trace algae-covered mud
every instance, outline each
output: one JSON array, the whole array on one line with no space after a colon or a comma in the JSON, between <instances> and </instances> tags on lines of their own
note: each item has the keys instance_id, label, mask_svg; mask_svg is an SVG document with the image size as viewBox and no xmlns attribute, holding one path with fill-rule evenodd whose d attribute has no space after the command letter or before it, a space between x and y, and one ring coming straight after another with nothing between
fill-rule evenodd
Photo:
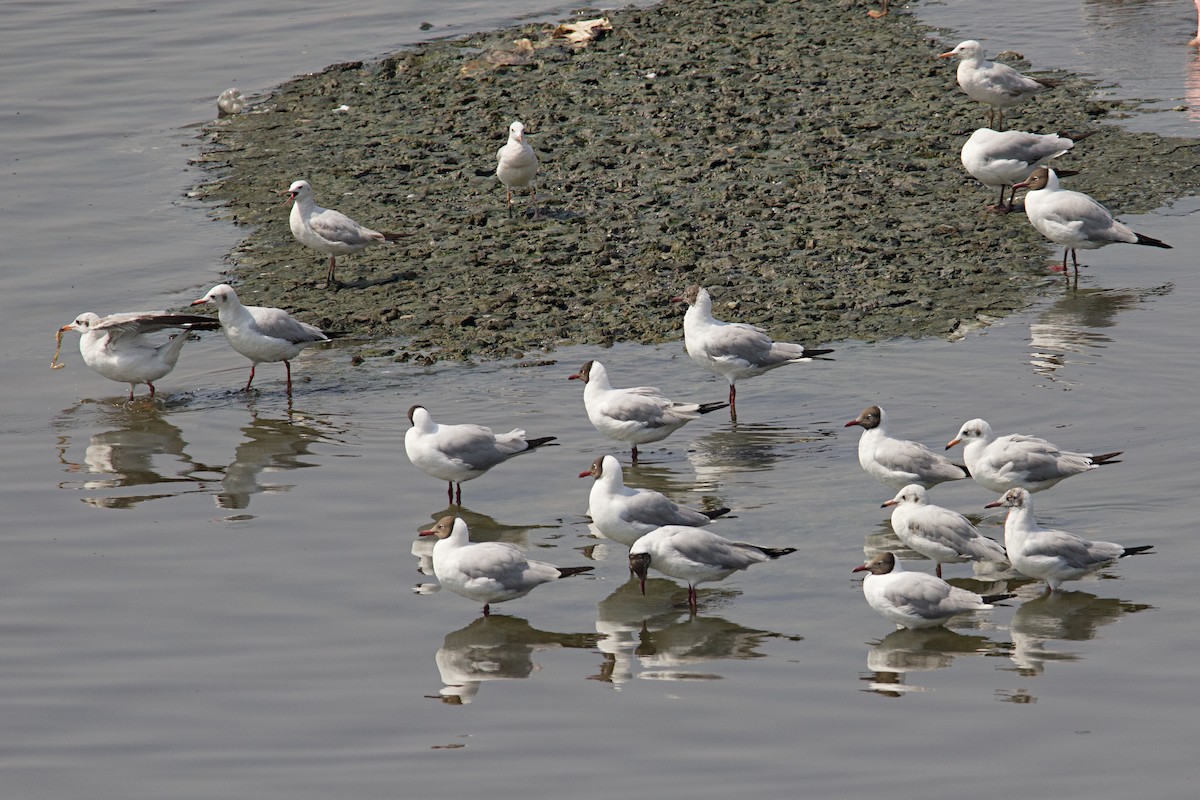
<instances>
[{"instance_id":1,"label":"algae-covered mud","mask_svg":"<svg viewBox=\"0 0 1200 800\"><path fill-rule=\"evenodd\" d=\"M283 307L327 327L370 337L400 337L399 358L490 358L568 343L657 342L681 338L682 307L670 301L692 282L711 286L719 317L757 321L778 337L807 342L914 335L944 336L1024 306L1046 281L1052 254L1021 213L994 216L983 209L996 199L963 172L958 151L967 134L984 124L986 109L957 91L954 64L933 57L964 37L923 27L904 14L871 20L863 3L822 0L672 0L654 8L607 12L613 30L585 47L550 37L554 26L537 25L424 44L375 63L347 63L296 79L244 114L212 123L203 161L211 171L200 195L217 204L220 217L253 227L233 257L232 277L246 301ZM1200 185L1198 143L1130 133L1102 123L1114 104L1090 101L1087 81L1056 73L1062 84L1009 113L1010 127L1040 132L1103 129L1059 161L1083 173L1070 180L1121 214L1145 212ZM292 241L281 191L300 177L311 181L317 201L377 229L409 234L401 241L338 259L339 292L321 288L326 259ZM520 119L541 160L535 216L522 193L511 219L493 169L510 122ZM1148 255L1130 250L1131 267Z\"/></svg>"}]
</instances>

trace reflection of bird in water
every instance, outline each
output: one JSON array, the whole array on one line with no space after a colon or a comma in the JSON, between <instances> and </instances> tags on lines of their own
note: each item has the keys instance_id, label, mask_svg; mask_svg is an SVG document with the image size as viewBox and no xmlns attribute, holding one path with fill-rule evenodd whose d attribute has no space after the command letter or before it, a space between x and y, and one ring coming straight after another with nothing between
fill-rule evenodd
<instances>
[{"instance_id":1,"label":"reflection of bird in water","mask_svg":"<svg viewBox=\"0 0 1200 800\"><path fill-rule=\"evenodd\" d=\"M598 604L596 627L602 637L597 646L605 655L605 662L595 679L610 682L616 689L635 676L644 679L675 680L720 678L717 674L690 669L693 665L728 659L747 659L765 657L760 648L766 639L801 641L802 637L747 628L719 617L683 617L682 608L667 607L676 585L663 579L649 579L646 584L646 594L658 602L647 603L640 594L638 584L632 581L625 583ZM636 672L635 659L643 671Z\"/></svg>"},{"instance_id":2,"label":"reflection of bird in water","mask_svg":"<svg viewBox=\"0 0 1200 800\"><path fill-rule=\"evenodd\" d=\"M532 661L535 652L564 648L590 649L595 647L600 637L589 633L555 633L532 628L525 619L503 615L492 615L477 618L464 628L447 634L435 657L443 686L438 695L445 704L466 704L473 700L483 681L527 678L540 668Z\"/></svg>"},{"instance_id":3,"label":"reflection of bird in water","mask_svg":"<svg viewBox=\"0 0 1200 800\"><path fill-rule=\"evenodd\" d=\"M66 461L64 446L62 461L70 473L86 472L90 477L82 482L82 488L89 490L109 490L133 487L183 484L178 490L136 495L113 495L85 498L85 502L96 507L128 509L144 501L202 489L204 481L196 473L209 471L208 467L197 465L185 451L186 445L181 430L163 418L156 407L128 407L119 416L119 427L91 436L80 464ZM168 459L161 456L171 456L177 463L167 475ZM62 488L72 488L70 483L64 483Z\"/></svg>"},{"instance_id":4,"label":"reflection of bird in water","mask_svg":"<svg viewBox=\"0 0 1200 800\"><path fill-rule=\"evenodd\" d=\"M1112 339L1098 330L1114 326L1116 315L1134 307L1152 297L1170 293L1174 287L1168 284L1142 291L1116 290L1095 288L1071 289L1060 299L1039 315L1038 320L1030 325L1030 362L1035 372L1055 381L1064 381L1059 372L1069 364L1089 366L1094 361L1085 359L1085 355L1097 357Z\"/></svg>"},{"instance_id":5,"label":"reflection of bird in water","mask_svg":"<svg viewBox=\"0 0 1200 800\"><path fill-rule=\"evenodd\" d=\"M1045 644L1051 640L1086 641L1094 638L1098 627L1116 622L1122 615L1154 608L1150 605L1132 603L1113 598L1101 598L1089 593L1076 591L1046 593L1023 603L1017 608L1010 623L1013 648L1011 658L1021 675L1041 675L1046 661L1065 661L1078 660L1081 656L1079 652L1046 649Z\"/></svg>"},{"instance_id":6,"label":"reflection of bird in water","mask_svg":"<svg viewBox=\"0 0 1200 800\"><path fill-rule=\"evenodd\" d=\"M246 440L236 448L234 459L225 469L220 492L214 497L218 506L225 509L243 509L248 507L252 495L262 492L283 492L293 488L290 484L260 484L258 478L261 473L282 471L317 466L298 457L308 455L311 444L324 438L317 429L297 421L294 415L288 418L275 419L255 417L249 426L241 428Z\"/></svg>"},{"instance_id":7,"label":"reflection of bird in water","mask_svg":"<svg viewBox=\"0 0 1200 800\"><path fill-rule=\"evenodd\" d=\"M1002 648L1001 644L981 635L967 635L939 627L930 629L914 630L902 628L895 630L870 648L867 654L867 668L873 673L862 677L868 684L868 690L891 696L898 696L906 692L927 690L923 687L906 684L904 680L908 673L946 669L961 655L989 655Z\"/></svg>"},{"instance_id":8,"label":"reflection of bird in water","mask_svg":"<svg viewBox=\"0 0 1200 800\"><path fill-rule=\"evenodd\" d=\"M832 446L834 435L832 431L807 430L776 425L755 424L733 424L727 428L712 432L693 440L687 455L697 474L697 488L715 488L722 476L732 473L765 471L778 461L791 458L810 457Z\"/></svg>"}]
</instances>

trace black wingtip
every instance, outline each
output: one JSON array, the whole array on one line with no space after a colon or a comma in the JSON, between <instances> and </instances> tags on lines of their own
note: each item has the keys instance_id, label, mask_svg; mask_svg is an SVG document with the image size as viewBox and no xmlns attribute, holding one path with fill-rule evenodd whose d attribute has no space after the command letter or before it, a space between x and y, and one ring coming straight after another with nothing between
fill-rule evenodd
<instances>
[{"instance_id":1,"label":"black wingtip","mask_svg":"<svg viewBox=\"0 0 1200 800\"><path fill-rule=\"evenodd\" d=\"M700 404L697 410L699 414L706 414L729 406L729 402L712 402Z\"/></svg>"},{"instance_id":2,"label":"black wingtip","mask_svg":"<svg viewBox=\"0 0 1200 800\"><path fill-rule=\"evenodd\" d=\"M560 578L563 578L592 571L595 567L591 566L583 566L581 567L559 567Z\"/></svg>"},{"instance_id":3,"label":"black wingtip","mask_svg":"<svg viewBox=\"0 0 1200 800\"><path fill-rule=\"evenodd\" d=\"M798 548L774 548L760 547L759 549L770 558L775 559L788 554L796 552Z\"/></svg>"},{"instance_id":4,"label":"black wingtip","mask_svg":"<svg viewBox=\"0 0 1200 800\"><path fill-rule=\"evenodd\" d=\"M1122 463L1115 458L1121 455L1124 451L1116 451L1112 452L1091 456L1091 463L1098 466L1101 465L1116 463Z\"/></svg>"},{"instance_id":5,"label":"black wingtip","mask_svg":"<svg viewBox=\"0 0 1200 800\"><path fill-rule=\"evenodd\" d=\"M702 514L710 519L715 519L728 513L732 510L731 509L722 507L714 510L701 511Z\"/></svg>"},{"instance_id":6,"label":"black wingtip","mask_svg":"<svg viewBox=\"0 0 1200 800\"><path fill-rule=\"evenodd\" d=\"M990 605L1016 596L1016 593L999 593L1001 594L986 595L981 598L983 602Z\"/></svg>"},{"instance_id":7,"label":"black wingtip","mask_svg":"<svg viewBox=\"0 0 1200 800\"><path fill-rule=\"evenodd\" d=\"M548 444L557 440L557 437L552 436L548 437L543 437L527 440L527 450L531 450Z\"/></svg>"},{"instance_id":8,"label":"black wingtip","mask_svg":"<svg viewBox=\"0 0 1200 800\"><path fill-rule=\"evenodd\" d=\"M1127 548L1124 550L1120 557L1124 557L1149 552L1155 545L1146 545L1144 546L1138 546Z\"/></svg>"}]
</instances>

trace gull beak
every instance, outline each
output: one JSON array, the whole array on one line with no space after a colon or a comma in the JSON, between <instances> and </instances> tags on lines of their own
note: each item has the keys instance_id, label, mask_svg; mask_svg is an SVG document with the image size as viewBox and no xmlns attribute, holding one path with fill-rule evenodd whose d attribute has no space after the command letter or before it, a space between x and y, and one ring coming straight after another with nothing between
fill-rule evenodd
<instances>
[{"instance_id":1,"label":"gull beak","mask_svg":"<svg viewBox=\"0 0 1200 800\"><path fill-rule=\"evenodd\" d=\"M845 423L844 427L851 427L860 424L860 420L856 418Z\"/></svg>"},{"instance_id":2,"label":"gull beak","mask_svg":"<svg viewBox=\"0 0 1200 800\"><path fill-rule=\"evenodd\" d=\"M423 530L418 533L418 536L421 537L436 536L435 531L431 530Z\"/></svg>"},{"instance_id":3,"label":"gull beak","mask_svg":"<svg viewBox=\"0 0 1200 800\"><path fill-rule=\"evenodd\" d=\"M192 301L188 306L195 306L204 304L208 301L204 298L203 298Z\"/></svg>"},{"instance_id":4,"label":"gull beak","mask_svg":"<svg viewBox=\"0 0 1200 800\"><path fill-rule=\"evenodd\" d=\"M862 571L868 570L867 564L862 564L852 569L852 573Z\"/></svg>"},{"instance_id":5,"label":"gull beak","mask_svg":"<svg viewBox=\"0 0 1200 800\"><path fill-rule=\"evenodd\" d=\"M960 443L962 439L956 438L948 443L945 447L947 450L952 448Z\"/></svg>"},{"instance_id":6,"label":"gull beak","mask_svg":"<svg viewBox=\"0 0 1200 800\"><path fill-rule=\"evenodd\" d=\"M578 478L583 478L590 477L592 473L589 469L588 471L585 471L578 474Z\"/></svg>"},{"instance_id":7,"label":"gull beak","mask_svg":"<svg viewBox=\"0 0 1200 800\"><path fill-rule=\"evenodd\" d=\"M1002 506L1003 504L1002 500L998 500L985 504L984 508L994 508Z\"/></svg>"},{"instance_id":8,"label":"gull beak","mask_svg":"<svg viewBox=\"0 0 1200 800\"><path fill-rule=\"evenodd\" d=\"M947 52L943 53L935 57L939 59L951 57L956 54L952 51Z\"/></svg>"},{"instance_id":9,"label":"gull beak","mask_svg":"<svg viewBox=\"0 0 1200 800\"><path fill-rule=\"evenodd\" d=\"M880 507L883 508L894 506L899 504L897 500L893 499L882 503Z\"/></svg>"}]
</instances>

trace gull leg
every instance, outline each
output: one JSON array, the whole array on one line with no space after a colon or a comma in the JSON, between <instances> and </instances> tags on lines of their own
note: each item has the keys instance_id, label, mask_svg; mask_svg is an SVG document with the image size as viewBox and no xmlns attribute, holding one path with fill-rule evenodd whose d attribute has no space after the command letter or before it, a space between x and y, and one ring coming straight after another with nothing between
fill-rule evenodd
<instances>
[{"instance_id":1,"label":"gull leg","mask_svg":"<svg viewBox=\"0 0 1200 800\"><path fill-rule=\"evenodd\" d=\"M940 562L936 564L935 574L937 578L942 578L942 566Z\"/></svg>"},{"instance_id":2,"label":"gull leg","mask_svg":"<svg viewBox=\"0 0 1200 800\"><path fill-rule=\"evenodd\" d=\"M129 383L129 389L128 400L131 401L134 399L134 390L135 384Z\"/></svg>"},{"instance_id":3,"label":"gull leg","mask_svg":"<svg viewBox=\"0 0 1200 800\"><path fill-rule=\"evenodd\" d=\"M284 361L287 378L287 392L290 397L292 390L292 383L290 371L290 362L285 359Z\"/></svg>"},{"instance_id":4,"label":"gull leg","mask_svg":"<svg viewBox=\"0 0 1200 800\"><path fill-rule=\"evenodd\" d=\"M454 484L453 481L448 481L448 486L447 490L448 496L448 504L453 505L454 501L454 496L453 492L454 488Z\"/></svg>"},{"instance_id":5,"label":"gull leg","mask_svg":"<svg viewBox=\"0 0 1200 800\"><path fill-rule=\"evenodd\" d=\"M732 383L730 384L729 399L730 415L731 421L736 422L737 420L736 405L736 385Z\"/></svg>"},{"instance_id":6,"label":"gull leg","mask_svg":"<svg viewBox=\"0 0 1200 800\"><path fill-rule=\"evenodd\" d=\"M532 216L535 220L539 214L537 205L536 196L536 188L531 188L531 194Z\"/></svg>"},{"instance_id":7,"label":"gull leg","mask_svg":"<svg viewBox=\"0 0 1200 800\"><path fill-rule=\"evenodd\" d=\"M511 218L513 217L512 201L512 192L511 188L506 187L507 199L507 209L508 217Z\"/></svg>"},{"instance_id":8,"label":"gull leg","mask_svg":"<svg viewBox=\"0 0 1200 800\"><path fill-rule=\"evenodd\" d=\"M335 256L331 254L329 261L329 265L327 273L326 282L327 288L335 288L339 285L335 275Z\"/></svg>"},{"instance_id":9,"label":"gull leg","mask_svg":"<svg viewBox=\"0 0 1200 800\"><path fill-rule=\"evenodd\" d=\"M634 445L631 452L632 460L632 464L637 464L638 460L638 450L636 445Z\"/></svg>"},{"instance_id":10,"label":"gull leg","mask_svg":"<svg viewBox=\"0 0 1200 800\"><path fill-rule=\"evenodd\" d=\"M694 613L696 612L698 605L697 594L695 586L689 584L688 589L688 601L689 609Z\"/></svg>"},{"instance_id":11,"label":"gull leg","mask_svg":"<svg viewBox=\"0 0 1200 800\"><path fill-rule=\"evenodd\" d=\"M483 607L483 615L485 616L489 616L490 614L490 604L485 603Z\"/></svg>"},{"instance_id":12,"label":"gull leg","mask_svg":"<svg viewBox=\"0 0 1200 800\"><path fill-rule=\"evenodd\" d=\"M462 503L461 498L461 483L456 484L456 489L455 504L461 507Z\"/></svg>"},{"instance_id":13,"label":"gull leg","mask_svg":"<svg viewBox=\"0 0 1200 800\"><path fill-rule=\"evenodd\" d=\"M253 380L255 376L256 363L252 363L250 375L246 385L243 391L249 391Z\"/></svg>"}]
</instances>

